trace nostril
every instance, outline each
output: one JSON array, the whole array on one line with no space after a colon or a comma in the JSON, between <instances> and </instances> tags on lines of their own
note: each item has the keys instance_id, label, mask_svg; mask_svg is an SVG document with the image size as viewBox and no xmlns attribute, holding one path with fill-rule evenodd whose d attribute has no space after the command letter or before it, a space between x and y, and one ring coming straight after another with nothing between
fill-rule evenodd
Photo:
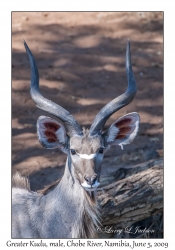
<instances>
[{"instance_id":1,"label":"nostril","mask_svg":"<svg viewBox=\"0 0 175 250\"><path fill-rule=\"evenodd\" d=\"M96 182L97 178L97 176L88 177L86 176L83 178L86 180L87 184L91 185L91 186Z\"/></svg>"},{"instance_id":2,"label":"nostril","mask_svg":"<svg viewBox=\"0 0 175 250\"><path fill-rule=\"evenodd\" d=\"M91 185L92 185L96 182L97 178L96 175L95 177L91 177Z\"/></svg>"},{"instance_id":3,"label":"nostril","mask_svg":"<svg viewBox=\"0 0 175 250\"><path fill-rule=\"evenodd\" d=\"M84 178L89 185L91 181L91 178L86 176Z\"/></svg>"}]
</instances>

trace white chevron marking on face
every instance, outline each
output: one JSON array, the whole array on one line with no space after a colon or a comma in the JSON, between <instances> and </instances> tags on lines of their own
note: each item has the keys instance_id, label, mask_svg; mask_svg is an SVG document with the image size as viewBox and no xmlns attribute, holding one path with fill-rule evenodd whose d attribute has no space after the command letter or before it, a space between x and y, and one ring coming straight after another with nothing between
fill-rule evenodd
<instances>
[{"instance_id":1,"label":"white chevron marking on face","mask_svg":"<svg viewBox=\"0 0 175 250\"><path fill-rule=\"evenodd\" d=\"M83 154L79 154L78 152L78 155L82 158L87 159L91 159L95 158L96 154L89 154L91 155Z\"/></svg>"}]
</instances>

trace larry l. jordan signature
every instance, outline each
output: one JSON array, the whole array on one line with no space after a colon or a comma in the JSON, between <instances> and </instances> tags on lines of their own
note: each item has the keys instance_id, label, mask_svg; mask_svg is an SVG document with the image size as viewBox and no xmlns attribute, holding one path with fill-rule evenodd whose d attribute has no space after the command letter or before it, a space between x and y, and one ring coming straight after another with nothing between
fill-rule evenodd
<instances>
[{"instance_id":1,"label":"larry l. jordan signature","mask_svg":"<svg viewBox=\"0 0 175 250\"><path fill-rule=\"evenodd\" d=\"M139 227L141 226L133 227L134 226L128 227L128 226L123 229L115 229L111 226L106 226L104 227L99 227L97 228L97 232L102 233L116 233L120 235L120 234L124 232L127 233L131 234L142 233L140 234L147 233L153 233L156 231L152 229L152 230L145 228L147 227L143 228Z\"/></svg>"}]
</instances>

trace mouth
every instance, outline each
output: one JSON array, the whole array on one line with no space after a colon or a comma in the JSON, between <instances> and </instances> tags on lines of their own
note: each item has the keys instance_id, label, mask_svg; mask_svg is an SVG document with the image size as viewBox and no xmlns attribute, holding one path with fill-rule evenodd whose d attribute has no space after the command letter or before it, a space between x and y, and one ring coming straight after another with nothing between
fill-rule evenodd
<instances>
[{"instance_id":1,"label":"mouth","mask_svg":"<svg viewBox=\"0 0 175 250\"><path fill-rule=\"evenodd\" d=\"M87 184L87 182L85 182L81 183L81 186L87 191L95 191L97 189L100 184L101 183L96 180L94 184L92 185Z\"/></svg>"}]
</instances>

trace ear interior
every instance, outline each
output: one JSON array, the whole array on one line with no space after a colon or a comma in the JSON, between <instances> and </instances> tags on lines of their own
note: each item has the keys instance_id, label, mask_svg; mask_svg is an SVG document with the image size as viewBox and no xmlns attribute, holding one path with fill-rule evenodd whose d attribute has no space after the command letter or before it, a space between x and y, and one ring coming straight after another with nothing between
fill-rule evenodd
<instances>
[{"instance_id":1,"label":"ear interior","mask_svg":"<svg viewBox=\"0 0 175 250\"><path fill-rule=\"evenodd\" d=\"M53 119L49 117L44 116L40 116L38 119L37 124L37 134L41 145L49 149L57 148L61 147L65 144L66 140L66 132L64 128L60 123Z\"/></svg>"},{"instance_id":2,"label":"ear interior","mask_svg":"<svg viewBox=\"0 0 175 250\"><path fill-rule=\"evenodd\" d=\"M107 143L110 145L119 145L123 150L123 145L126 145L132 142L135 138L138 132L139 127L139 123L140 119L138 113L134 112L129 114L128 114L120 118L111 125L108 131L107 136Z\"/></svg>"}]
</instances>

